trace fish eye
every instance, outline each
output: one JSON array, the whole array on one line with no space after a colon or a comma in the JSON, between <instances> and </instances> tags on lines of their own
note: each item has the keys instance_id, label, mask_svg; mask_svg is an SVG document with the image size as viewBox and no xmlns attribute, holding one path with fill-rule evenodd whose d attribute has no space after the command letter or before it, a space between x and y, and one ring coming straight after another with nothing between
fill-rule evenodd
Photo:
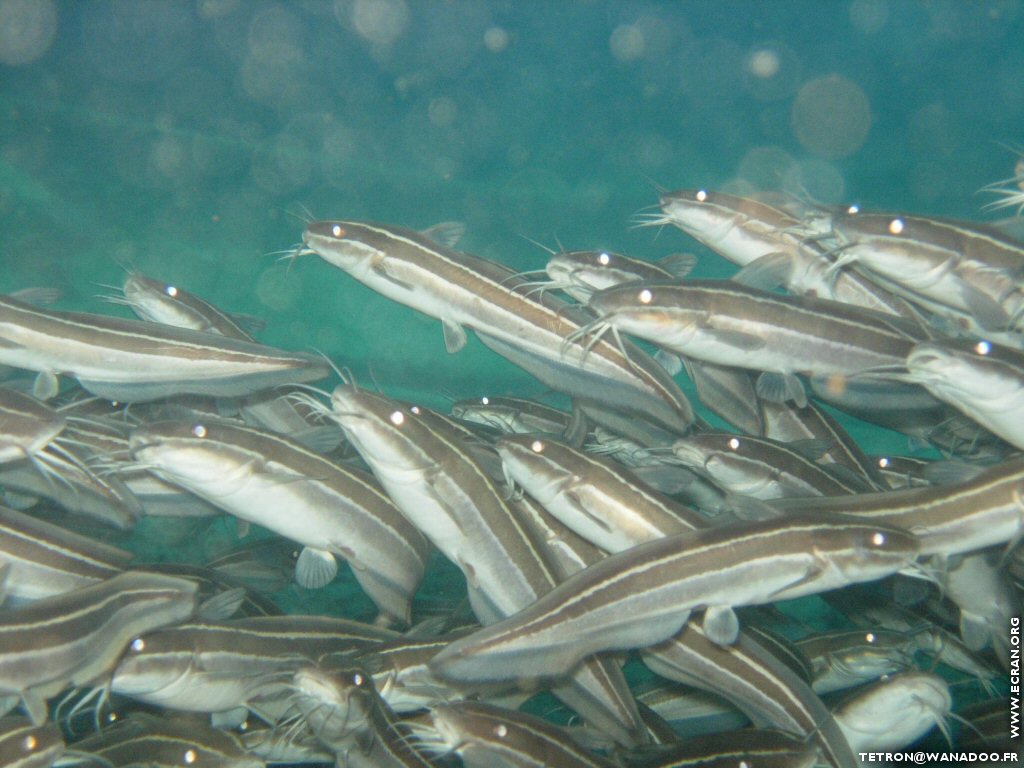
<instances>
[{"instance_id":1,"label":"fish eye","mask_svg":"<svg viewBox=\"0 0 1024 768\"><path fill-rule=\"evenodd\" d=\"M983 356L989 354L991 350L991 344L987 341L982 340L977 343L974 348L976 353Z\"/></svg>"},{"instance_id":2,"label":"fish eye","mask_svg":"<svg viewBox=\"0 0 1024 768\"><path fill-rule=\"evenodd\" d=\"M178 290L175 286L169 285L165 289L166 294L171 297L176 297L178 294Z\"/></svg>"},{"instance_id":3,"label":"fish eye","mask_svg":"<svg viewBox=\"0 0 1024 768\"><path fill-rule=\"evenodd\" d=\"M873 644L877 642L877 637L873 632L868 632L865 636L865 641L870 644Z\"/></svg>"},{"instance_id":4,"label":"fish eye","mask_svg":"<svg viewBox=\"0 0 1024 768\"><path fill-rule=\"evenodd\" d=\"M342 237L345 233L344 229L338 224L334 224L331 229L331 233L334 237L338 237L338 238Z\"/></svg>"},{"instance_id":5,"label":"fish eye","mask_svg":"<svg viewBox=\"0 0 1024 768\"><path fill-rule=\"evenodd\" d=\"M34 735L29 735L24 738L23 743L23 747L26 752L30 752L36 749L38 745L38 741Z\"/></svg>"},{"instance_id":6,"label":"fish eye","mask_svg":"<svg viewBox=\"0 0 1024 768\"><path fill-rule=\"evenodd\" d=\"M485 396L480 398L480 403L483 405L489 405L490 402L488 397Z\"/></svg>"},{"instance_id":7,"label":"fish eye","mask_svg":"<svg viewBox=\"0 0 1024 768\"><path fill-rule=\"evenodd\" d=\"M881 457L878 461L878 466L883 469L887 468L890 464L890 460L886 457Z\"/></svg>"},{"instance_id":8,"label":"fish eye","mask_svg":"<svg viewBox=\"0 0 1024 768\"><path fill-rule=\"evenodd\" d=\"M653 292L646 288L640 292L638 297L641 304L649 304L653 299Z\"/></svg>"},{"instance_id":9,"label":"fish eye","mask_svg":"<svg viewBox=\"0 0 1024 768\"><path fill-rule=\"evenodd\" d=\"M359 687L363 686L364 682L363 676L359 673L354 673L352 680L354 685Z\"/></svg>"},{"instance_id":10,"label":"fish eye","mask_svg":"<svg viewBox=\"0 0 1024 768\"><path fill-rule=\"evenodd\" d=\"M205 438L208 434L208 430L204 425L200 424L196 424L191 430L193 435L198 438Z\"/></svg>"},{"instance_id":11,"label":"fish eye","mask_svg":"<svg viewBox=\"0 0 1024 768\"><path fill-rule=\"evenodd\" d=\"M881 532L876 532L871 535L870 542L873 546L878 547L885 545L887 540L885 534Z\"/></svg>"},{"instance_id":12,"label":"fish eye","mask_svg":"<svg viewBox=\"0 0 1024 768\"><path fill-rule=\"evenodd\" d=\"M899 235L904 231L905 225L904 220L897 218L890 221L888 228L890 233L894 235Z\"/></svg>"},{"instance_id":13,"label":"fish eye","mask_svg":"<svg viewBox=\"0 0 1024 768\"><path fill-rule=\"evenodd\" d=\"M738 450L740 446L740 442L738 438L733 437L728 441L728 445L730 449L734 450Z\"/></svg>"},{"instance_id":14,"label":"fish eye","mask_svg":"<svg viewBox=\"0 0 1024 768\"><path fill-rule=\"evenodd\" d=\"M536 453L542 453L544 449L544 443L540 440L534 440L531 445L531 449Z\"/></svg>"},{"instance_id":15,"label":"fish eye","mask_svg":"<svg viewBox=\"0 0 1024 768\"><path fill-rule=\"evenodd\" d=\"M134 639L130 646L131 650L135 652L142 652L145 648L145 642L142 637Z\"/></svg>"},{"instance_id":16,"label":"fish eye","mask_svg":"<svg viewBox=\"0 0 1024 768\"><path fill-rule=\"evenodd\" d=\"M609 253L603 252L598 255L598 263L603 266L607 266L610 262L610 258Z\"/></svg>"},{"instance_id":17,"label":"fish eye","mask_svg":"<svg viewBox=\"0 0 1024 768\"><path fill-rule=\"evenodd\" d=\"M709 196L707 190L701 189L695 193L695 200L698 202L706 202Z\"/></svg>"},{"instance_id":18,"label":"fish eye","mask_svg":"<svg viewBox=\"0 0 1024 768\"><path fill-rule=\"evenodd\" d=\"M420 415L420 410L419 406L415 405L414 405L410 407L410 411L414 414L416 415Z\"/></svg>"},{"instance_id":19,"label":"fish eye","mask_svg":"<svg viewBox=\"0 0 1024 768\"><path fill-rule=\"evenodd\" d=\"M189 749L185 751L183 758L184 763L189 765L195 763L197 759L197 752L193 749Z\"/></svg>"},{"instance_id":20,"label":"fish eye","mask_svg":"<svg viewBox=\"0 0 1024 768\"><path fill-rule=\"evenodd\" d=\"M399 426L403 424L405 419L404 414L400 411L396 410L390 414L389 420L395 425Z\"/></svg>"},{"instance_id":21,"label":"fish eye","mask_svg":"<svg viewBox=\"0 0 1024 768\"><path fill-rule=\"evenodd\" d=\"M503 739L507 736L508 732L507 726L504 724L499 724L494 728L494 732L497 737Z\"/></svg>"},{"instance_id":22,"label":"fish eye","mask_svg":"<svg viewBox=\"0 0 1024 768\"><path fill-rule=\"evenodd\" d=\"M851 204L846 210L847 215L857 215L860 211L859 205L855 204Z\"/></svg>"}]
</instances>

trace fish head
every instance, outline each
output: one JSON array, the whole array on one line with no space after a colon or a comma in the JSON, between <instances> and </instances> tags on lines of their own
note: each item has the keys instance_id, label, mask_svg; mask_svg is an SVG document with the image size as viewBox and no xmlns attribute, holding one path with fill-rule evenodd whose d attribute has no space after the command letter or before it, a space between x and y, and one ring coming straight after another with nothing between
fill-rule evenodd
<instances>
[{"instance_id":1,"label":"fish head","mask_svg":"<svg viewBox=\"0 0 1024 768\"><path fill-rule=\"evenodd\" d=\"M234 490L265 463L262 456L237 446L226 433L231 427L211 420L169 420L147 424L133 429L129 436L129 447L135 460L164 479L211 498Z\"/></svg>"},{"instance_id":2,"label":"fish head","mask_svg":"<svg viewBox=\"0 0 1024 768\"><path fill-rule=\"evenodd\" d=\"M426 430L420 419L420 406L409 406L395 400L349 385L341 385L334 390L331 397L332 412L328 415L343 429L347 438L376 473L379 468L401 471L421 471L434 465L433 457L421 448Z\"/></svg>"},{"instance_id":3,"label":"fish head","mask_svg":"<svg viewBox=\"0 0 1024 768\"><path fill-rule=\"evenodd\" d=\"M543 505L547 505L576 478L568 462L567 449L556 441L529 435L507 435L495 441L495 448L501 458L506 476L512 479Z\"/></svg>"},{"instance_id":4,"label":"fish head","mask_svg":"<svg viewBox=\"0 0 1024 768\"><path fill-rule=\"evenodd\" d=\"M190 625L176 627L150 632L135 638L129 643L113 673L111 691L123 695L151 695L162 691L169 692L186 681L195 661Z\"/></svg>"},{"instance_id":5,"label":"fish head","mask_svg":"<svg viewBox=\"0 0 1024 768\"><path fill-rule=\"evenodd\" d=\"M920 551L920 541L915 535L901 528L851 517L835 516L833 530L837 535L831 544L824 545L823 549L832 565L850 581L868 581L885 577L905 568L913 566ZM826 516L817 516L818 521L825 522Z\"/></svg>"},{"instance_id":6,"label":"fish head","mask_svg":"<svg viewBox=\"0 0 1024 768\"><path fill-rule=\"evenodd\" d=\"M327 262L355 276L364 274L377 267L386 257L386 251L383 240L376 229L366 224L346 221L320 221L309 223L303 234L303 244Z\"/></svg>"},{"instance_id":7,"label":"fish head","mask_svg":"<svg viewBox=\"0 0 1024 768\"><path fill-rule=\"evenodd\" d=\"M707 244L712 244L727 236L742 219L742 198L705 189L683 189L662 194L660 198L660 206L668 221L693 237Z\"/></svg>"},{"instance_id":8,"label":"fish head","mask_svg":"<svg viewBox=\"0 0 1024 768\"><path fill-rule=\"evenodd\" d=\"M557 283L564 284L589 293L625 283L638 281L642 277L629 269L630 260L621 255L607 251L567 251L554 254L547 264L546 269L548 276Z\"/></svg>"},{"instance_id":9,"label":"fish head","mask_svg":"<svg viewBox=\"0 0 1024 768\"><path fill-rule=\"evenodd\" d=\"M694 306L688 306L686 300L686 289L682 287L648 283L644 284L628 284L606 289L595 293L587 304L598 316L599 320L623 331L646 338L658 335L684 341L692 339L698 330L700 311Z\"/></svg>"},{"instance_id":10,"label":"fish head","mask_svg":"<svg viewBox=\"0 0 1024 768\"><path fill-rule=\"evenodd\" d=\"M972 401L982 397L990 404L1005 399L1019 397L1021 390L1021 377L1024 372L1024 355L1015 350L1000 347L983 340L944 340L940 342L923 342L916 345L907 357L906 365L910 379L926 387L941 399L951 399L957 401Z\"/></svg>"}]
</instances>

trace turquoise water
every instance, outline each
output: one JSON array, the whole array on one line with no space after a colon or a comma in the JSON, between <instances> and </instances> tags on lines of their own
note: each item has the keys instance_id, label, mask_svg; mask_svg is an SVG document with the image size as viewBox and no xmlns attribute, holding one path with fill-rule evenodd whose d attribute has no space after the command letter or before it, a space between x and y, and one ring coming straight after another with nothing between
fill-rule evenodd
<instances>
[{"instance_id":1,"label":"turquoise water","mask_svg":"<svg viewBox=\"0 0 1024 768\"><path fill-rule=\"evenodd\" d=\"M657 203L658 188L703 187L743 193L779 190L817 200L972 219L984 218L982 186L1013 175L1024 119L1024 6L1019 2L856 0L852 2L475 2L338 0L330 2L0 0L0 292L52 285L65 292L59 308L127 315L97 297L121 282L126 265L199 294L227 310L255 314L267 322L259 340L278 346L317 350L395 395L437 406L479 394L544 394L544 387L472 340L459 355L446 355L439 323L382 298L312 255L288 264L276 258L294 247L308 217L368 219L420 229L448 219L466 222L464 249L523 270L543 268L547 248L603 248L651 259L684 250L700 256L694 277L727 277L733 268L674 229L636 228L635 216ZM906 451L906 438L847 421L867 452ZM234 542L225 525L205 534L203 551ZM331 610L334 598L307 597L294 610ZM364 615L370 604L357 593L347 612ZM167 554L142 543L146 556Z\"/></svg>"},{"instance_id":2,"label":"turquoise water","mask_svg":"<svg viewBox=\"0 0 1024 768\"><path fill-rule=\"evenodd\" d=\"M543 267L547 248L607 248L650 259L683 249L701 256L696 276L727 276L732 268L678 232L632 228L633 215L657 202L657 186L805 192L821 201L974 218L989 198L977 189L1012 174L1024 105L1024 9L1016 2L596 2L235 2L228 0L113 2L6 2L0 12L22 32L0 33L0 206L1 290L55 284L67 293L61 307L120 313L98 301L99 283L120 284L123 263L203 295L230 310L256 314L268 321L263 342L320 350L365 378L371 370L384 386L462 397L503 388L538 392L534 383L473 341L461 355L446 356L438 323L379 297L312 256L289 267L272 255L297 243L305 217L369 219L418 228L453 219L466 222L465 249L522 269Z\"/></svg>"}]
</instances>

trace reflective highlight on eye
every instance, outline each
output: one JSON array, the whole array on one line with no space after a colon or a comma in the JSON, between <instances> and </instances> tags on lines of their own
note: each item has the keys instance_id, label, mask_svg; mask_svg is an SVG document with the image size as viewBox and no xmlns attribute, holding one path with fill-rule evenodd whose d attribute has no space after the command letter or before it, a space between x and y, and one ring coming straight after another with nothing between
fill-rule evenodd
<instances>
[{"instance_id":1,"label":"reflective highlight on eye","mask_svg":"<svg viewBox=\"0 0 1024 768\"><path fill-rule=\"evenodd\" d=\"M639 301L644 304L649 304L653 300L653 296L652 292L648 289L643 289L639 294Z\"/></svg>"},{"instance_id":2,"label":"reflective highlight on eye","mask_svg":"<svg viewBox=\"0 0 1024 768\"><path fill-rule=\"evenodd\" d=\"M195 437L200 438L205 438L208 433L207 428L201 424L196 424L192 429L192 433Z\"/></svg>"},{"instance_id":3,"label":"reflective highlight on eye","mask_svg":"<svg viewBox=\"0 0 1024 768\"><path fill-rule=\"evenodd\" d=\"M708 198L708 192L703 189L696 191L695 197L696 201L701 202L705 202Z\"/></svg>"},{"instance_id":4,"label":"reflective highlight on eye","mask_svg":"<svg viewBox=\"0 0 1024 768\"><path fill-rule=\"evenodd\" d=\"M904 220L897 218L891 221L888 228L891 234L896 235L900 234L904 231L905 225Z\"/></svg>"},{"instance_id":5,"label":"reflective highlight on eye","mask_svg":"<svg viewBox=\"0 0 1024 768\"><path fill-rule=\"evenodd\" d=\"M535 440L531 445L531 449L536 453L541 453L544 449L544 443L539 440Z\"/></svg>"},{"instance_id":6,"label":"reflective highlight on eye","mask_svg":"<svg viewBox=\"0 0 1024 768\"><path fill-rule=\"evenodd\" d=\"M991 344L987 341L982 340L978 342L975 346L975 350L977 354L982 355L986 355L990 353L991 349Z\"/></svg>"},{"instance_id":7,"label":"reflective highlight on eye","mask_svg":"<svg viewBox=\"0 0 1024 768\"><path fill-rule=\"evenodd\" d=\"M342 237L344 234L344 229L338 224L334 224L331 229L331 232L334 237Z\"/></svg>"},{"instance_id":8,"label":"reflective highlight on eye","mask_svg":"<svg viewBox=\"0 0 1024 768\"><path fill-rule=\"evenodd\" d=\"M404 414L400 411L393 411L390 416L390 420L394 425L398 426L404 423Z\"/></svg>"}]
</instances>

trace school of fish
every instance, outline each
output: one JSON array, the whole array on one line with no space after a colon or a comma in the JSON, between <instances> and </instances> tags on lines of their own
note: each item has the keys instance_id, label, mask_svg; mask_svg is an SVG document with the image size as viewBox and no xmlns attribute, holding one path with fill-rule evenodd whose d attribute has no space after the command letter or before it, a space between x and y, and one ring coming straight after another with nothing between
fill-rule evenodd
<instances>
[{"instance_id":1,"label":"school of fish","mask_svg":"<svg viewBox=\"0 0 1024 768\"><path fill-rule=\"evenodd\" d=\"M382 223L338 220L309 222L291 259L313 255L391 300L439 320L447 352L458 353L472 331L486 347L537 378L541 399L499 390L439 411L360 386L321 355L259 344L260 322L132 270L111 302L129 307L139 320L54 310L55 292L35 288L0 297L0 364L10 369L0 400L0 768L82 764L168 768L319 764L392 768L465 765L474 768L740 766L856 768L868 754L924 743L940 751L1017 752L1008 676L1019 664L1024 516L1024 245L991 226L912 214L826 208L786 197L750 198L701 189L665 192L641 226L674 227L739 268L729 280L690 279L696 258L677 253L654 262L603 251L554 251L544 271L524 274L457 248L464 227L450 221L420 232ZM243 540L210 560L148 561L134 552L143 541L183 551L228 515ZM849 435L843 414L907 436L908 455L870 455ZM365 596L374 613L357 616L345 605L301 610L302 598L342 581ZM420 586L433 580L461 586L427 599ZM164 539L185 525L186 541Z\"/></svg>"}]
</instances>

